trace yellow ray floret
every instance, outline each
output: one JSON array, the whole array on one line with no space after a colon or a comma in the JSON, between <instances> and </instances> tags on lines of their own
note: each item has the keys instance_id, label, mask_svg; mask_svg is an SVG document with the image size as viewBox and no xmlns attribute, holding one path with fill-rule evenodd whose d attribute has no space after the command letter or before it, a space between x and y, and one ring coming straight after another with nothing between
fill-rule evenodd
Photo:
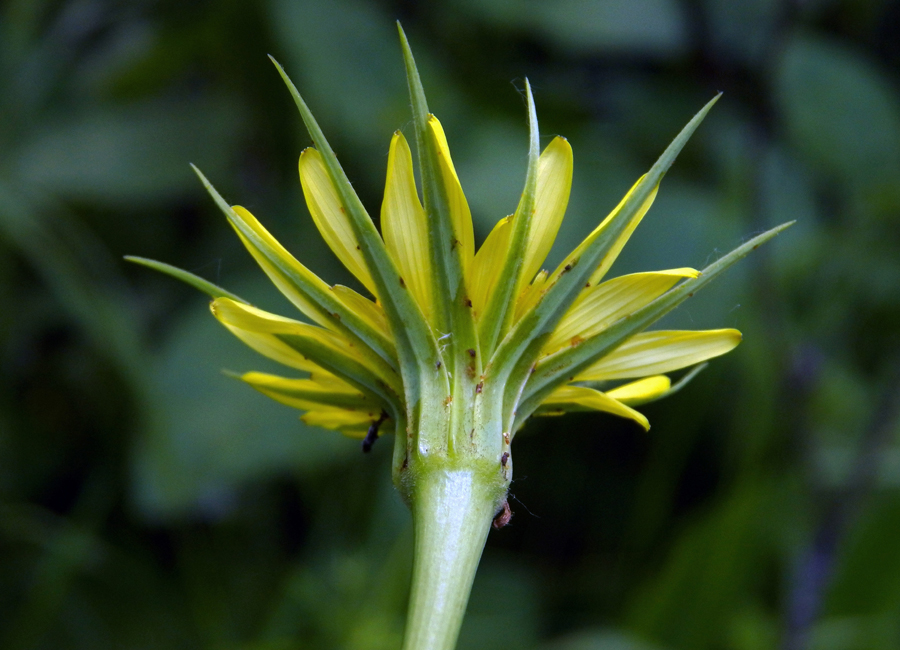
<instances>
[{"instance_id":1,"label":"yellow ray floret","mask_svg":"<svg viewBox=\"0 0 900 650\"><path fill-rule=\"evenodd\" d=\"M441 125L436 117L430 115L428 119L428 132L437 151L440 165L439 169L443 186L450 212L451 221L454 231L455 241L450 242L451 246L459 250L464 275L467 275L474 256L474 233L470 210L451 158L445 134Z\"/></svg>"},{"instance_id":2,"label":"yellow ray floret","mask_svg":"<svg viewBox=\"0 0 900 650\"><path fill-rule=\"evenodd\" d=\"M432 310L431 260L427 253L429 249L428 228L424 211L418 197L413 170L411 152L404 136L399 131L394 134L390 148L384 196L381 212L382 235L388 252L394 260L404 281L412 293L428 321Z\"/></svg>"},{"instance_id":3,"label":"yellow ray floret","mask_svg":"<svg viewBox=\"0 0 900 650\"><path fill-rule=\"evenodd\" d=\"M334 293L348 309L354 312L380 332L386 338L390 339L392 336L383 309L379 304L368 299L348 287L341 285L334 285L331 289Z\"/></svg>"},{"instance_id":4,"label":"yellow ray floret","mask_svg":"<svg viewBox=\"0 0 900 650\"><path fill-rule=\"evenodd\" d=\"M667 291L682 279L697 277L698 273L695 269L683 268L657 272L633 274L619 277L584 289L579 298L562 319L544 347L544 353L550 353L564 346L577 343L599 333L616 321L634 312Z\"/></svg>"},{"instance_id":5,"label":"yellow ray floret","mask_svg":"<svg viewBox=\"0 0 900 650\"><path fill-rule=\"evenodd\" d=\"M658 399L666 394L672 387L671 381L666 375L656 375L632 382L627 383L605 392L608 396L629 406L634 406L642 404Z\"/></svg>"},{"instance_id":6,"label":"yellow ray floret","mask_svg":"<svg viewBox=\"0 0 900 650\"><path fill-rule=\"evenodd\" d=\"M290 254L258 221L246 208L237 205L232 207L233 212L253 233L257 241L252 241L235 228L238 235L244 245L277 288L305 315L317 323L325 327L331 327L331 323L321 312L308 297L296 289L295 285L286 278L285 273L274 262L271 256L277 256L279 262L304 279L311 285L317 286L321 291L328 291L328 285Z\"/></svg>"},{"instance_id":7,"label":"yellow ray floret","mask_svg":"<svg viewBox=\"0 0 900 650\"><path fill-rule=\"evenodd\" d=\"M512 217L506 217L498 222L492 230L478 251L473 262L469 287L469 292L473 305L473 313L477 319L482 315L490 295L505 262L505 254L509 245Z\"/></svg>"},{"instance_id":8,"label":"yellow ray floret","mask_svg":"<svg viewBox=\"0 0 900 650\"><path fill-rule=\"evenodd\" d=\"M545 270L541 270L535 277L531 284L526 286L517 299L515 314L516 321L533 308L538 301L548 285L547 281L549 276L549 272Z\"/></svg>"},{"instance_id":9,"label":"yellow ray floret","mask_svg":"<svg viewBox=\"0 0 900 650\"><path fill-rule=\"evenodd\" d=\"M636 335L612 352L597 361L577 375L576 381L591 381L633 378L669 372L693 365L728 352L740 343L741 335L739 331L732 329L701 331L653 331Z\"/></svg>"},{"instance_id":10,"label":"yellow ray floret","mask_svg":"<svg viewBox=\"0 0 900 650\"><path fill-rule=\"evenodd\" d=\"M299 418L310 426L317 426L329 429L337 430L349 437L358 438L364 438L371 424L379 419L381 413L377 411L352 411L335 407L321 407L307 412Z\"/></svg>"},{"instance_id":11,"label":"yellow ray floret","mask_svg":"<svg viewBox=\"0 0 900 650\"><path fill-rule=\"evenodd\" d=\"M376 295L374 283L362 254L361 248L339 197L337 190L332 182L321 156L315 148L308 148L302 152L299 161L299 172L305 198L310 212L317 227L327 244L344 265L372 294Z\"/></svg>"},{"instance_id":12,"label":"yellow ray floret","mask_svg":"<svg viewBox=\"0 0 900 650\"><path fill-rule=\"evenodd\" d=\"M380 408L379 404L350 385L332 376L329 381L321 382L316 375L306 379L293 379L257 372L250 372L243 375L241 379L262 393L283 404L302 410L313 410L325 407L336 407L353 411L378 412Z\"/></svg>"},{"instance_id":13,"label":"yellow ray floret","mask_svg":"<svg viewBox=\"0 0 900 650\"><path fill-rule=\"evenodd\" d=\"M550 250L560 227L568 202L571 186L573 160L571 147L564 138L556 137L539 157L534 206L524 250L519 284L516 288L516 296L530 290L529 283L538 271ZM469 289L476 317L481 315L499 279L509 251L513 220L517 216L509 216L497 223L475 256Z\"/></svg>"},{"instance_id":14,"label":"yellow ray floret","mask_svg":"<svg viewBox=\"0 0 900 650\"><path fill-rule=\"evenodd\" d=\"M538 164L538 175L534 209L523 262L523 281L529 282L540 269L555 240L567 207L571 188L573 169L573 158L571 146L565 138L555 137L541 155Z\"/></svg>"},{"instance_id":15,"label":"yellow ray floret","mask_svg":"<svg viewBox=\"0 0 900 650\"><path fill-rule=\"evenodd\" d=\"M653 203L658 191L658 184L651 191L632 216L622 231L608 248L588 281L591 286L599 283L617 258L622 249ZM578 247L563 260L555 271L552 277L558 277L565 267L577 264L582 254L610 225L625 208L645 179L643 175L632 187L616 207Z\"/></svg>"},{"instance_id":16,"label":"yellow ray floret","mask_svg":"<svg viewBox=\"0 0 900 650\"><path fill-rule=\"evenodd\" d=\"M314 372L322 369L311 360L298 353L295 349L285 343L272 334L241 329L221 320L219 321L233 334L252 349L266 357L286 366L306 372Z\"/></svg>"},{"instance_id":17,"label":"yellow ray floret","mask_svg":"<svg viewBox=\"0 0 900 650\"><path fill-rule=\"evenodd\" d=\"M537 413L560 411L564 412L593 410L605 412L630 419L638 423L647 431L650 427L649 422L645 416L619 401L600 391L585 387L577 386L563 386L558 388L544 401L542 406Z\"/></svg>"}]
</instances>

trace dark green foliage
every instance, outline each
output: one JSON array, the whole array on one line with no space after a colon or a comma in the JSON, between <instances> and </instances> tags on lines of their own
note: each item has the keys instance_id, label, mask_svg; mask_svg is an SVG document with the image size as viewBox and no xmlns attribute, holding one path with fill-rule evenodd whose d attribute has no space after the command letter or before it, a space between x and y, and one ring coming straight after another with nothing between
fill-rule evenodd
<instances>
[{"instance_id":1,"label":"dark green foliage","mask_svg":"<svg viewBox=\"0 0 900 650\"><path fill-rule=\"evenodd\" d=\"M0 381L0 647L7 649L393 649L400 644L410 563L409 516L390 484L390 444L380 443L365 457L356 441L303 426L292 412L220 372L275 369L214 322L203 296L162 275L120 260L125 253L166 261L279 313L293 313L249 258L187 165L196 163L229 201L249 207L296 256L330 282L353 283L319 239L302 201L295 161L309 141L267 53L281 61L301 89L370 213L378 215L388 144L395 128L413 134L394 19L403 22L471 204L479 239L518 203L528 147L522 77L532 82L545 145L557 132L568 137L575 151L574 195L550 267L598 223L697 110L720 90L724 95L662 184L659 198L612 273L705 265L752 235L795 218L798 224L666 319L663 327L739 327L746 341L668 400L645 407L652 431L597 414L535 419L517 439L512 525L490 536L459 647L562 650L760 649L875 650L900 647L900 100L900 4L895 0L748 0L365 2L361 0L227 0L192 3L113 0L8 1L0 6Z\"/></svg>"}]
</instances>

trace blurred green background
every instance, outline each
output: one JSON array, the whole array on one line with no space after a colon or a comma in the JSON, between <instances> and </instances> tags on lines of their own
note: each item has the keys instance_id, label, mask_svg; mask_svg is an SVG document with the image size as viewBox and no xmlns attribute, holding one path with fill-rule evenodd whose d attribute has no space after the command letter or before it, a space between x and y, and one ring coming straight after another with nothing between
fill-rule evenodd
<instances>
[{"instance_id":1,"label":"blurred green background","mask_svg":"<svg viewBox=\"0 0 900 650\"><path fill-rule=\"evenodd\" d=\"M411 128L402 64L393 21L401 19L418 58L432 109L442 119L481 237L515 206L524 176L527 141L522 93L525 75L534 85L543 141L564 134L575 148L574 194L552 260L557 260L597 224L693 114L718 91L726 93L664 181L658 200L613 273L702 265L759 231L791 219L799 223L665 321L671 327L739 327L746 341L671 399L645 407L652 431L600 414L533 420L517 439L512 525L490 535L459 648L570 650L756 649L874 650L900 647L900 8L899 0L513 0L377 1L349 0L4 0L0 10L0 647L6 649L393 649L400 645L410 561L410 518L389 483L390 438L365 457L356 441L301 425L296 414L220 373L275 367L243 347L210 317L205 298L176 281L121 261L124 253L156 258L198 273L276 312L292 313L253 263L187 166L196 163L231 202L246 205L302 260L332 283L349 279L317 235L302 200L295 162L308 137L266 53L280 59L305 95L372 214L378 213L391 132Z\"/></svg>"}]
</instances>

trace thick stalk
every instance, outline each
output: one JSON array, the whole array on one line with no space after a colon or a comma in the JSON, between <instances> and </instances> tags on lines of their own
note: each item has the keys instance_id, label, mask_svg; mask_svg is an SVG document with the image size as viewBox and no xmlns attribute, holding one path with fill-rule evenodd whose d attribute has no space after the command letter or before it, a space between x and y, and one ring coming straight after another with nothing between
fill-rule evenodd
<instances>
[{"instance_id":1,"label":"thick stalk","mask_svg":"<svg viewBox=\"0 0 900 650\"><path fill-rule=\"evenodd\" d=\"M496 472L483 472L476 468L442 466L429 468L418 475L411 495L415 536L415 552L409 613L403 650L454 650L475 574L498 503L505 492L496 479Z\"/></svg>"}]
</instances>

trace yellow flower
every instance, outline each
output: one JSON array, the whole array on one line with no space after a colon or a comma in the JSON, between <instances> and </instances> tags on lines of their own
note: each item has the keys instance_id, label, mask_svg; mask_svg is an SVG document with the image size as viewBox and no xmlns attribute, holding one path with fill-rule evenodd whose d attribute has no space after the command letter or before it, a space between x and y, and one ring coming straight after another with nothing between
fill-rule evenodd
<instances>
[{"instance_id":1,"label":"yellow flower","mask_svg":"<svg viewBox=\"0 0 900 650\"><path fill-rule=\"evenodd\" d=\"M568 140L557 136L539 153L537 123L530 86L526 83L531 137L525 188L515 213L500 220L476 252L471 216L440 121L428 112L415 64L403 39L415 124L424 206L417 189L410 146L401 131L394 132L389 151L379 234L311 114L281 67L276 63L316 144L300 153L299 174L309 212L326 243L366 290L364 295L348 287L327 284L282 247L247 209L227 204L201 173L197 173L250 253L274 283L309 322L267 313L199 278L159 263L134 259L182 278L213 296L212 313L231 332L260 353L302 374L291 378L250 371L240 377L256 390L286 405L305 411L304 422L372 441L384 422L410 441L397 447L421 446L425 451L437 441L445 451L486 435L501 436L491 450L508 450L511 439L529 416L579 410L603 411L631 419L648 429L648 419L632 407L667 395L675 390L667 374L731 351L742 339L738 330L643 331L758 245L778 233L780 228L755 238L701 272L688 267L607 278L607 271L653 202L662 176L717 98L696 115L648 173L640 178L621 202L554 271L541 270L567 208L574 160ZM424 441L421 430L442 430ZM426 426L427 421L449 424Z\"/></svg>"},{"instance_id":2,"label":"yellow flower","mask_svg":"<svg viewBox=\"0 0 900 650\"><path fill-rule=\"evenodd\" d=\"M716 99L702 109L606 218L553 270L541 270L566 210L572 178L573 153L566 139L555 137L541 153L533 97L526 81L530 137L525 185L515 213L500 220L476 252L470 213L440 121L430 114L409 45L400 30L413 113L421 192L416 184L411 150L403 134L396 131L390 144L379 234L311 113L282 68L276 63L315 145L300 154L299 173L309 212L326 243L364 288L364 294L347 287L328 285L281 246L246 208L229 205L197 170L199 176L253 258L308 322L268 313L194 275L158 262L132 258L182 279L212 296L211 312L225 327L255 350L295 371L289 378L250 371L241 379L271 398L304 411L303 421L361 438L366 451L382 429L394 431L393 478L412 511L415 538L410 607L404 644L406 650L448 650L454 646L482 548L491 525L504 526L511 516L506 498L512 475L511 441L529 416L590 409L626 417L649 429L647 419L632 407L673 393L708 359L731 351L742 338L737 330L646 331L648 327L788 224L755 237L701 271L685 268L605 278L612 264L654 200L661 179ZM674 386L666 374L690 366L696 367Z\"/></svg>"}]
</instances>

